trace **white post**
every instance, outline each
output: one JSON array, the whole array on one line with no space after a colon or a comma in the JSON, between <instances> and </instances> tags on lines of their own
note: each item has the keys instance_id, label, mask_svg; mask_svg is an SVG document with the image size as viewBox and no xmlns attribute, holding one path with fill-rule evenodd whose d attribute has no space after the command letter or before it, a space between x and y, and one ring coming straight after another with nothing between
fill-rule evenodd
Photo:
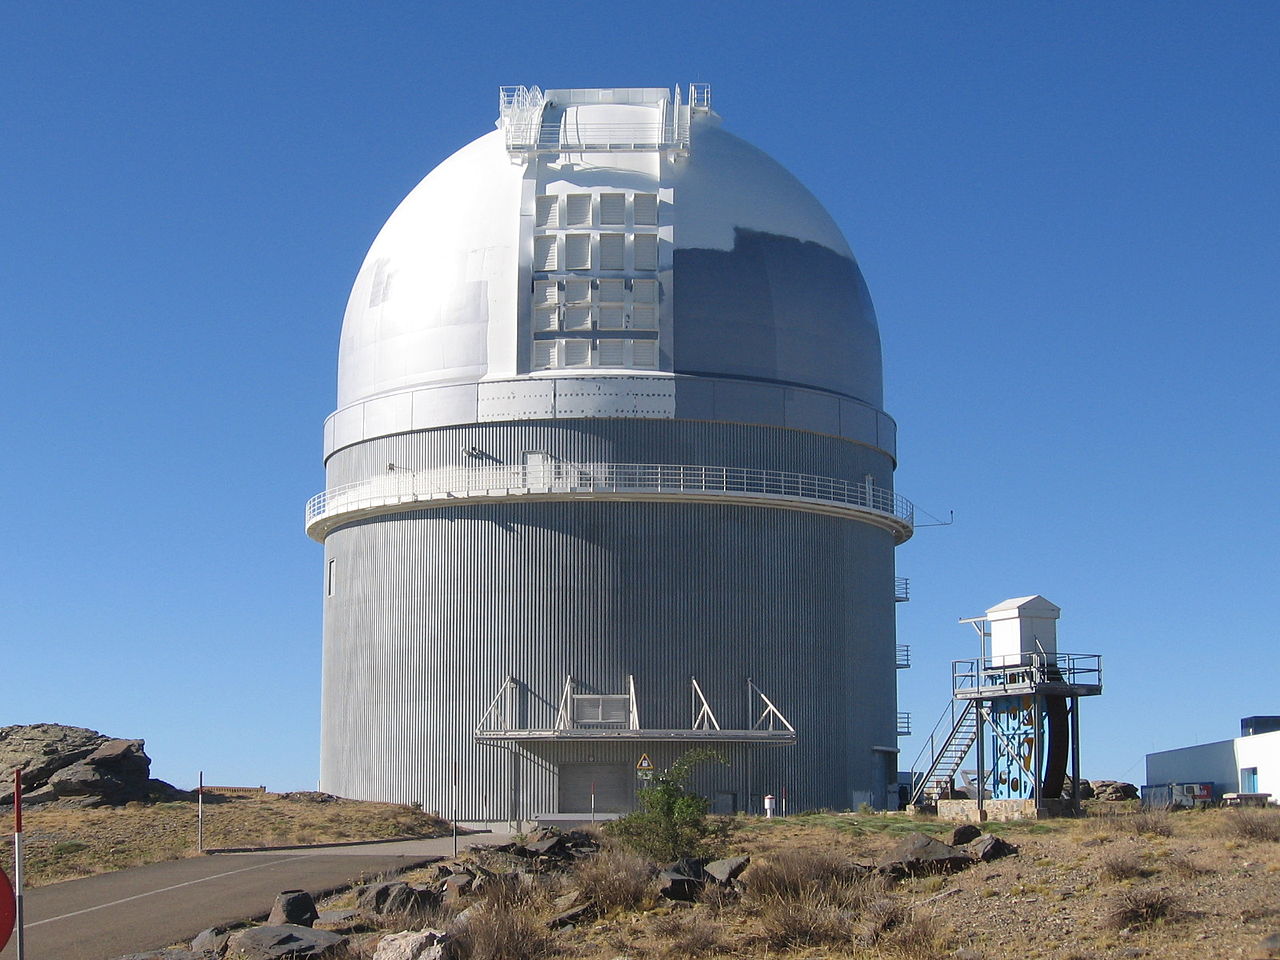
<instances>
[{"instance_id":1,"label":"white post","mask_svg":"<svg viewBox=\"0 0 1280 960\"><path fill-rule=\"evenodd\" d=\"M24 902L22 804L21 769L15 769L14 809L15 821L14 846L15 866L14 872L15 902L15 924L17 960L25 960Z\"/></svg>"},{"instance_id":2,"label":"white post","mask_svg":"<svg viewBox=\"0 0 1280 960\"><path fill-rule=\"evenodd\" d=\"M199 771L197 794L198 822L198 832L197 843L199 852L203 852L204 848L203 843L203 771Z\"/></svg>"},{"instance_id":3,"label":"white post","mask_svg":"<svg viewBox=\"0 0 1280 960\"><path fill-rule=\"evenodd\" d=\"M594 779L591 783L591 821L594 825L596 818L595 814L596 806L596 801L595 782Z\"/></svg>"},{"instance_id":4,"label":"white post","mask_svg":"<svg viewBox=\"0 0 1280 960\"><path fill-rule=\"evenodd\" d=\"M765 818L773 818L774 816L776 804L776 798L771 793L764 796L764 802Z\"/></svg>"}]
</instances>

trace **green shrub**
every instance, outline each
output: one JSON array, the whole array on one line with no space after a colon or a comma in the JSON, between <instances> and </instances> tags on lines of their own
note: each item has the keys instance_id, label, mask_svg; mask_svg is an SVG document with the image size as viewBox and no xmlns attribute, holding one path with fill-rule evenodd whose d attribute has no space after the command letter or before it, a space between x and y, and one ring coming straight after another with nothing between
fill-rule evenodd
<instances>
[{"instance_id":1,"label":"green shrub","mask_svg":"<svg viewBox=\"0 0 1280 960\"><path fill-rule=\"evenodd\" d=\"M704 749L697 749L687 753L668 769L654 776L653 785L639 790L640 809L607 824L604 829L612 837L640 854L661 862L702 855L710 852L717 832L707 817L709 806L707 799L689 791L686 783L695 767L704 762L725 762L717 753Z\"/></svg>"}]
</instances>

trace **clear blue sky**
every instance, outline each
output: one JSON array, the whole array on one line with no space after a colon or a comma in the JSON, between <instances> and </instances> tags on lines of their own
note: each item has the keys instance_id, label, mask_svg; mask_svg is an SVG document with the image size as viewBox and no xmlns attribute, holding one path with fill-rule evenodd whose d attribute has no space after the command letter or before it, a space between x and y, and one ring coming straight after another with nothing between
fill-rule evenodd
<instances>
[{"instance_id":1,"label":"clear blue sky","mask_svg":"<svg viewBox=\"0 0 1280 960\"><path fill-rule=\"evenodd\" d=\"M1142 781L1144 752L1235 735L1240 715L1280 712L1277 655L1277 358L1280 354L1279 5L1272 3L949 3L358 4L278 2L84 4L27 2L0 13L0 400L4 537L0 724L54 720L147 740L156 775L188 786L202 767L212 781L294 788L313 786L318 769L321 549L302 534L302 503L322 486L321 423L332 407L340 315L363 253L394 206L440 159L493 127L498 85L658 85L708 80L726 125L787 165L827 205L857 253L877 305L885 349L887 407L900 423L899 490L954 526L921 530L898 554L915 599L899 608L900 641L912 644L916 667L902 675L901 704L926 732L948 697L949 660L973 652L972 631L955 623L1007 597L1040 592L1061 606L1060 647L1105 655L1107 692L1084 711L1085 775Z\"/></svg>"}]
</instances>

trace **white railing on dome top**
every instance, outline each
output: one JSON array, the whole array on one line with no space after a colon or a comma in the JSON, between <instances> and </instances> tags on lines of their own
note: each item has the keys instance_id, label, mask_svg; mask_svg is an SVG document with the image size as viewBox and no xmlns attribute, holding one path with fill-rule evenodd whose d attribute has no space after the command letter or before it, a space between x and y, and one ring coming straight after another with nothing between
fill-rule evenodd
<instances>
[{"instance_id":1,"label":"white railing on dome top","mask_svg":"<svg viewBox=\"0 0 1280 960\"><path fill-rule=\"evenodd\" d=\"M372 479L332 488L314 496L306 505L307 528L323 520L389 506L446 501L471 498L492 499L532 495L578 497L608 495L721 497L743 500L770 500L817 506L827 506L882 515L906 536L910 535L915 509L908 499L868 481L857 482L798 473L734 467L670 464L552 462L543 464L513 465L503 464L451 469L414 471L396 469Z\"/></svg>"},{"instance_id":2,"label":"white railing on dome top","mask_svg":"<svg viewBox=\"0 0 1280 960\"><path fill-rule=\"evenodd\" d=\"M650 123L634 124L602 123L564 123L561 117L544 122L543 115L547 101L545 93L538 87L502 86L499 92L499 109L508 150L515 152L531 151L535 153L637 151L674 148L686 152L690 144L690 119L692 110L710 110L710 84L689 83L687 103L682 100L680 86L676 85L672 98L664 101L661 118ZM575 91L569 103L606 102L590 96L604 91Z\"/></svg>"}]
</instances>

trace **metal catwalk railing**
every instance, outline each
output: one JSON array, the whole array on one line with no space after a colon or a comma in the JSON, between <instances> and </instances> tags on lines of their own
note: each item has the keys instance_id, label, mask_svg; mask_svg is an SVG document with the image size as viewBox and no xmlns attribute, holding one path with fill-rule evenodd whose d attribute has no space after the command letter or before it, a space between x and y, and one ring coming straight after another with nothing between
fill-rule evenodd
<instances>
[{"instance_id":1,"label":"metal catwalk railing","mask_svg":"<svg viewBox=\"0 0 1280 960\"><path fill-rule=\"evenodd\" d=\"M900 542L911 536L914 510L910 500L867 481L860 482L781 471L705 465L554 462L416 471L397 469L371 479L336 487L313 496L306 505L305 520L308 533L318 539L340 522L380 513L449 505L460 500L500 500L530 497L548 499L717 499L858 515L891 529Z\"/></svg>"},{"instance_id":2,"label":"metal catwalk railing","mask_svg":"<svg viewBox=\"0 0 1280 960\"><path fill-rule=\"evenodd\" d=\"M508 150L515 153L607 152L665 149L688 150L690 145L690 124L692 111L709 111L711 103L710 86L704 83L689 83L686 102L682 102L681 88L677 85L671 98L660 102L661 112L654 121L641 124L565 122L562 117L544 118L544 109L548 104L545 93L537 87L505 86L499 89L499 110ZM574 91L579 97L568 100L567 105L614 101L590 98L593 91ZM659 101L642 100L637 102L657 106Z\"/></svg>"}]
</instances>

